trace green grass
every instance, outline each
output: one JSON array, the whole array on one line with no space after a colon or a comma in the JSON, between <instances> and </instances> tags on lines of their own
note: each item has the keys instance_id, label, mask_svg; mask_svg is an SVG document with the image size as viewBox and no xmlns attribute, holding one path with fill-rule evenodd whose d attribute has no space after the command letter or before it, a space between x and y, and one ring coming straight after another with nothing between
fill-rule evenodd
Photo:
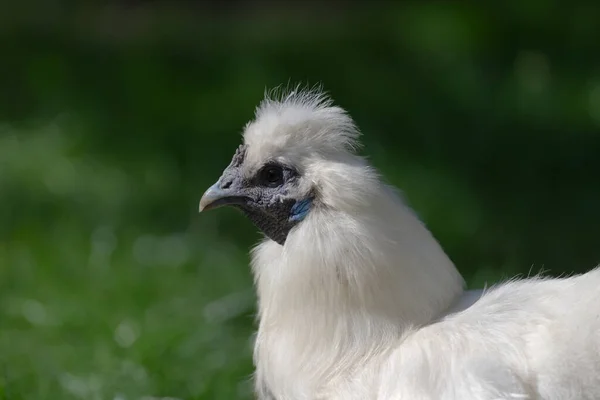
<instances>
[{"instance_id":1,"label":"green grass","mask_svg":"<svg viewBox=\"0 0 600 400\"><path fill-rule=\"evenodd\" d=\"M248 275L242 254L213 242L210 251L192 252L192 238L185 235L151 238L141 236L133 241L102 227L94 232L60 227L54 236L42 236L13 241L2 249L1 256L3 289L2 302L3 328L0 332L0 359L3 367L2 378L6 398L90 398L118 398L135 399L145 395L185 398L234 398L247 398L248 386L242 380L249 372L252 294L248 287ZM173 256L184 250L186 254Z\"/></svg>"}]
</instances>

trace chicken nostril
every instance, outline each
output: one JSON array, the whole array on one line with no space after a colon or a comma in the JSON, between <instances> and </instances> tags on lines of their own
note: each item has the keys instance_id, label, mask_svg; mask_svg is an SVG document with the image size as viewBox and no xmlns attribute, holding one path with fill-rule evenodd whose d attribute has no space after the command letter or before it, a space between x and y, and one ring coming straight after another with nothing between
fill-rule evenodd
<instances>
[{"instance_id":1,"label":"chicken nostril","mask_svg":"<svg viewBox=\"0 0 600 400\"><path fill-rule=\"evenodd\" d=\"M230 180L228 180L224 182L223 183L221 186L222 189L229 189L231 187L232 183L232 181Z\"/></svg>"}]
</instances>

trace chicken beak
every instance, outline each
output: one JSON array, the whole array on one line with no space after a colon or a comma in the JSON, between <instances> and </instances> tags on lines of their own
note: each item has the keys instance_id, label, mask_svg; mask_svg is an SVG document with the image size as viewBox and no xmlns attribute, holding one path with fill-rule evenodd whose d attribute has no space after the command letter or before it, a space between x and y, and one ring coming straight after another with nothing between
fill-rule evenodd
<instances>
[{"instance_id":1,"label":"chicken beak","mask_svg":"<svg viewBox=\"0 0 600 400\"><path fill-rule=\"evenodd\" d=\"M205 191L200 200L199 207L199 212L201 212L227 205L242 204L246 201L246 197L239 194L236 190L224 189L220 188L220 182L217 182Z\"/></svg>"}]
</instances>

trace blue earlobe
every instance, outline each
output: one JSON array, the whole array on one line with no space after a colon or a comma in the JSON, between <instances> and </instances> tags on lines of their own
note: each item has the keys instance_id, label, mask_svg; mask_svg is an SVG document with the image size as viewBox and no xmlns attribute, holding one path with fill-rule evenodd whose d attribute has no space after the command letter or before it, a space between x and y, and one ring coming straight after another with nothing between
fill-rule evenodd
<instances>
[{"instance_id":1,"label":"blue earlobe","mask_svg":"<svg viewBox=\"0 0 600 400\"><path fill-rule=\"evenodd\" d=\"M304 219L310 210L312 203L312 198L308 198L302 200L296 201L296 203L291 207L289 221L300 221Z\"/></svg>"}]
</instances>

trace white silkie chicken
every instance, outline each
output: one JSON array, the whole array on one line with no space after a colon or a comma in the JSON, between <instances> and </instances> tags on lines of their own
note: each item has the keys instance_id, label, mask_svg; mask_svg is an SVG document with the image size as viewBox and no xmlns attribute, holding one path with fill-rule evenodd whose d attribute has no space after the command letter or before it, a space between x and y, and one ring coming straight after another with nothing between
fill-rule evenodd
<instances>
[{"instance_id":1,"label":"white silkie chicken","mask_svg":"<svg viewBox=\"0 0 600 400\"><path fill-rule=\"evenodd\" d=\"M600 270L562 279L534 278L510 281L482 292L465 292L463 278L430 232L363 158L355 154L360 133L349 115L318 90L306 90L266 99L257 107L256 118L244 128L243 142L218 182L205 192L200 202L200 211L226 205L238 207L267 237L252 251L252 266L258 295L259 325L255 348L255 382L258 399L282 400L367 400L474 399L583 400L600 399Z\"/></svg>"}]
</instances>

